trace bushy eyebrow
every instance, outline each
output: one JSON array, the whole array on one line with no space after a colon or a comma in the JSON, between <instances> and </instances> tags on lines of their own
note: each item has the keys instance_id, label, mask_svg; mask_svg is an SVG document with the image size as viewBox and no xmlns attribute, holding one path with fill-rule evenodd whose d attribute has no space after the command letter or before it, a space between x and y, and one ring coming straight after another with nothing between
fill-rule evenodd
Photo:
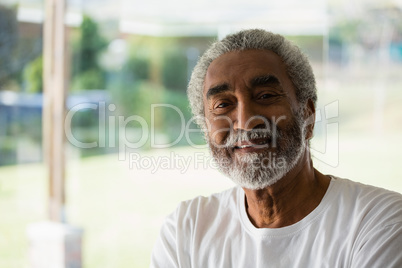
<instances>
[{"instance_id":1,"label":"bushy eyebrow","mask_svg":"<svg viewBox=\"0 0 402 268\"><path fill-rule=\"evenodd\" d=\"M251 80L251 84L252 88L254 88L260 86L279 86L280 84L279 80L276 76L270 75L262 75L264 76L259 76L254 78Z\"/></svg>"},{"instance_id":2,"label":"bushy eyebrow","mask_svg":"<svg viewBox=\"0 0 402 268\"><path fill-rule=\"evenodd\" d=\"M229 85L226 83L224 83L210 88L207 93L206 95L207 99L209 99L213 96L226 91L229 91Z\"/></svg>"}]
</instances>

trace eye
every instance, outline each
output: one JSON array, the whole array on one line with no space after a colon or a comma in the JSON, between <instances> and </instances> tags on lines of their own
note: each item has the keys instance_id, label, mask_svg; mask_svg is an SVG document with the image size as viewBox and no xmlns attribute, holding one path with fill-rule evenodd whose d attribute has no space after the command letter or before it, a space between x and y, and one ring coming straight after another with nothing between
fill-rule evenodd
<instances>
[{"instance_id":1,"label":"eye","mask_svg":"<svg viewBox=\"0 0 402 268\"><path fill-rule=\"evenodd\" d=\"M222 114L226 113L231 110L233 106L235 103L235 98L234 100L232 96L220 96L211 100L211 107L210 105L211 112L215 113L216 114Z\"/></svg>"},{"instance_id":2,"label":"eye","mask_svg":"<svg viewBox=\"0 0 402 268\"><path fill-rule=\"evenodd\" d=\"M265 93L267 94L261 94L263 95L259 96L259 99L267 99L274 96L275 95L271 94Z\"/></svg>"},{"instance_id":3,"label":"eye","mask_svg":"<svg viewBox=\"0 0 402 268\"><path fill-rule=\"evenodd\" d=\"M216 108L224 108L230 105L227 103L222 103L218 105L217 104Z\"/></svg>"}]
</instances>

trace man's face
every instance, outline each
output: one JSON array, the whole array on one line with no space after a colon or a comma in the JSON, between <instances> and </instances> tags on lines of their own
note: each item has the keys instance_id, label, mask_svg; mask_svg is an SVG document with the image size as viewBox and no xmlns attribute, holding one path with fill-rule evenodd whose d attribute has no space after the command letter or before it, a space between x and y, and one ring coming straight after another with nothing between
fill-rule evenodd
<instances>
[{"instance_id":1,"label":"man's face","mask_svg":"<svg viewBox=\"0 0 402 268\"><path fill-rule=\"evenodd\" d=\"M288 76L284 65L280 57L271 51L248 50L229 52L219 57L212 62L207 71L204 86L203 96L205 118L207 123L208 139L212 155L223 173L227 175L242 187L253 189L260 189L271 185L281 178L296 165L304 151L305 142L303 110L296 99L294 87Z\"/></svg>"}]
</instances>

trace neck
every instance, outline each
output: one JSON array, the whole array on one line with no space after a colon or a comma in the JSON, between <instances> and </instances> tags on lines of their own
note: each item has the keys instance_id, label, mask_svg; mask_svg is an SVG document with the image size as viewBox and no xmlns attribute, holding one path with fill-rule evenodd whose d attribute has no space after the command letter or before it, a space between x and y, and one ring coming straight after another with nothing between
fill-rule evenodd
<instances>
[{"instance_id":1,"label":"neck","mask_svg":"<svg viewBox=\"0 0 402 268\"><path fill-rule=\"evenodd\" d=\"M292 170L276 183L263 189L257 190L244 189L246 197L246 207L248 215L252 223L258 228L278 228L291 225L301 220L316 208L321 201L329 185L330 179L313 168L311 159L307 148L304 154L297 165Z\"/></svg>"}]
</instances>

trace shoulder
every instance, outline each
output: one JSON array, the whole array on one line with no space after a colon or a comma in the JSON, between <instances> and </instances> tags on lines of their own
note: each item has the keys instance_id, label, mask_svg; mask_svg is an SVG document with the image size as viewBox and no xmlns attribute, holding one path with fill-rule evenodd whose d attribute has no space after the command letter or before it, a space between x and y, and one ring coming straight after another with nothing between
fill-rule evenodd
<instances>
[{"instance_id":1,"label":"shoulder","mask_svg":"<svg viewBox=\"0 0 402 268\"><path fill-rule=\"evenodd\" d=\"M180 202L175 211L165 218L165 223L162 225L161 236L164 241L166 236L171 238L165 240L173 240L182 248L188 248L191 244L194 236L203 236L207 233L213 233L216 228L211 228L229 221L229 219L233 219L237 212L237 197L241 189L242 188L235 187L228 190L207 197L199 196L190 200Z\"/></svg>"},{"instance_id":2,"label":"shoulder","mask_svg":"<svg viewBox=\"0 0 402 268\"><path fill-rule=\"evenodd\" d=\"M402 194L377 187L356 182L350 180L333 177L333 181L338 190L336 201L341 203L342 207L352 212L364 222L368 223L371 221L384 225L398 223L402 223Z\"/></svg>"},{"instance_id":3,"label":"shoulder","mask_svg":"<svg viewBox=\"0 0 402 268\"><path fill-rule=\"evenodd\" d=\"M339 207L342 212L346 212L348 218L349 224L348 232L353 234L355 238L353 245L351 263L350 267L402 267L402 256L400 253L400 246L402 243L402 195L398 193L384 189L352 181L345 179L333 178L334 185L338 185L338 198L335 200L340 203Z\"/></svg>"},{"instance_id":4,"label":"shoulder","mask_svg":"<svg viewBox=\"0 0 402 268\"><path fill-rule=\"evenodd\" d=\"M376 204L381 206L387 203L398 203L402 202L402 195L399 193L378 187L357 182L351 180L332 176L332 179L334 183L339 185L340 194L344 198L348 198L354 199L358 202L366 201L372 205Z\"/></svg>"},{"instance_id":5,"label":"shoulder","mask_svg":"<svg viewBox=\"0 0 402 268\"><path fill-rule=\"evenodd\" d=\"M193 199L181 202L176 209L174 213L180 220L186 219L190 220L194 220L201 216L206 217L204 216L212 217L218 214L222 217L225 212L233 212L233 209L236 209L236 203L239 192L239 187L235 187L219 193L213 194L207 197L199 196Z\"/></svg>"},{"instance_id":6,"label":"shoulder","mask_svg":"<svg viewBox=\"0 0 402 268\"><path fill-rule=\"evenodd\" d=\"M214 194L208 197L199 196L193 199L181 202L177 207L176 210L167 217L161 229L160 234L154 247L151 260L151 267L191 267L191 256L199 253L194 251L194 244L200 244L207 236L211 239L215 239L215 235L223 230L218 227L225 223L227 224L236 212L237 198L240 192L241 188L235 187L220 193Z\"/></svg>"}]
</instances>

